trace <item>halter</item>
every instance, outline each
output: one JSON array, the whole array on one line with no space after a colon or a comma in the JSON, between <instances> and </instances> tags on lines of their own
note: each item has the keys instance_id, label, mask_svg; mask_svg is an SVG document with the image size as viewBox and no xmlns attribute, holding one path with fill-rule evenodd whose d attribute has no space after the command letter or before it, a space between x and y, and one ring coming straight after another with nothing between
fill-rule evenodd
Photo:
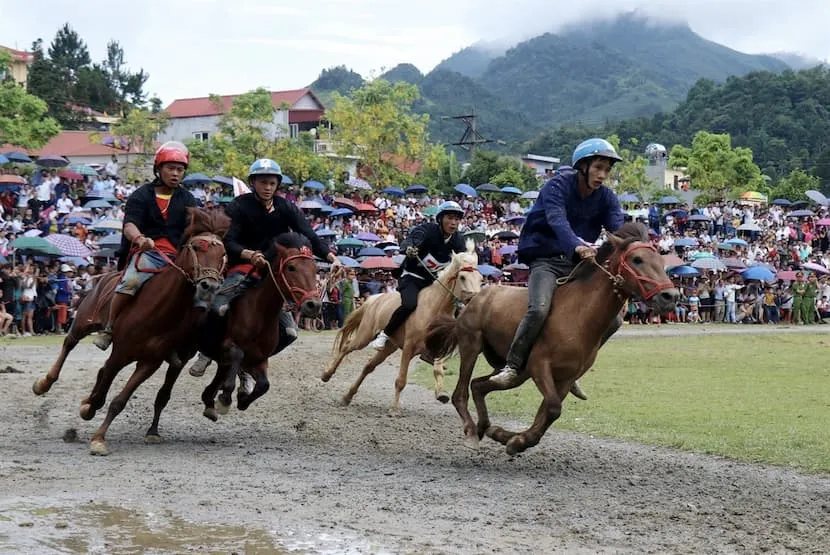
<instances>
[{"instance_id":1,"label":"halter","mask_svg":"<svg viewBox=\"0 0 830 555\"><path fill-rule=\"evenodd\" d=\"M307 290L297 286L292 286L288 281L285 275L285 266L291 261L297 259L305 259L313 261L313 257L311 251L308 247L304 246L299 249L299 254L291 255L280 260L279 266L276 275L270 262L266 261L266 265L270 276L276 288L286 305L290 305L289 300L283 292L280 283L290 292L290 300L296 307L300 307L307 300L319 298L318 292L315 285L315 290Z\"/></svg>"},{"instance_id":2,"label":"halter","mask_svg":"<svg viewBox=\"0 0 830 555\"><path fill-rule=\"evenodd\" d=\"M213 279L221 282L227 261L226 255L223 255L222 266L218 269L200 264L196 250L196 243L204 243L197 248L202 252L206 252L210 247L219 246L224 250L224 244L218 237L211 233L207 232L193 236L187 241L182 250L190 253L192 258L194 277L178 265L167 255L159 249L152 249L156 252L171 266L181 273L189 283L196 286L203 281L209 279ZM134 257L134 266L137 271L151 273L160 273L165 268L155 269L149 268L141 269L138 267L139 257Z\"/></svg>"},{"instance_id":3,"label":"halter","mask_svg":"<svg viewBox=\"0 0 830 555\"><path fill-rule=\"evenodd\" d=\"M435 281L449 293L453 298L457 307L463 306L464 304L458 296L453 292L451 288L457 280L460 273L465 271L480 272L476 267L470 265L466 265L459 268L455 275L448 279L448 284L446 285L440 281L436 275L426 265L419 256L416 258L422 267L435 277Z\"/></svg>"},{"instance_id":4,"label":"halter","mask_svg":"<svg viewBox=\"0 0 830 555\"><path fill-rule=\"evenodd\" d=\"M656 248L651 244L644 243L638 241L630 245L618 259L615 269L608 270L594 261L595 264L608 274L614 284L615 290L619 291L622 287L625 281L625 274L634 279L638 286L640 296L645 301L647 301L663 291L676 287L671 280L659 281L643 275L637 272L628 264L627 259L630 254L636 250L645 249L657 254L659 254ZM647 289L645 285L650 283L651 287Z\"/></svg>"}]
</instances>

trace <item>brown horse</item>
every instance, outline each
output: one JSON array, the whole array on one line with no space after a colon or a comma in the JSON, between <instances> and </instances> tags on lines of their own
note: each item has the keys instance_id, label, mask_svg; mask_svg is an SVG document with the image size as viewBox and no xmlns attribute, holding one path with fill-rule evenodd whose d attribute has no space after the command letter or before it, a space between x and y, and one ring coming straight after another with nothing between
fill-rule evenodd
<instances>
[{"instance_id":1,"label":"brown horse","mask_svg":"<svg viewBox=\"0 0 830 555\"><path fill-rule=\"evenodd\" d=\"M435 356L449 356L457 346L460 352L460 376L451 400L464 423L465 444L476 448L479 439L485 435L505 445L511 455L536 445L548 428L561 414L562 402L574 382L593 365L604 335L620 313L625 300L634 294L655 303L662 312L673 309L679 293L665 273L662 258L649 241L646 228L639 223L626 223L616 235L610 234L594 260L584 260L571 274L569 282L556 289L551 312L531 352L525 368L511 384L500 386L490 381L489 376L471 379L478 355L483 352L489 364L495 368L503 367L509 345L528 304L527 289L511 287L488 287L470 302L456 320L442 316L430 325L426 341L428 351ZM532 426L519 434L491 426L485 402L486 395L494 390L512 389L523 383L531 377L544 398ZM478 425L473 422L467 407L470 388L477 409Z\"/></svg>"},{"instance_id":2,"label":"brown horse","mask_svg":"<svg viewBox=\"0 0 830 555\"><path fill-rule=\"evenodd\" d=\"M200 337L200 351L218 363L218 369L213 379L201 395L205 406L204 415L215 422L219 413L225 413L231 402L230 397L238 375L243 381L237 399L237 408L245 411L252 402L267 392L270 386L267 375L269 357L273 355L281 342L284 346L290 339L282 336L278 318L285 305L297 306L303 316L312 317L319 313L322 305L317 287L316 276L317 271L308 240L298 233L284 233L277 237L272 247L266 254L269 264L261 282L234 301L227 316L223 319L211 313L207 332ZM218 414L214 404L217 393L222 388Z\"/></svg>"},{"instance_id":3,"label":"brown horse","mask_svg":"<svg viewBox=\"0 0 830 555\"><path fill-rule=\"evenodd\" d=\"M412 359L423 352L427 324L438 314L453 315L456 299L466 303L481 290L482 277L477 268L478 260L473 242L468 242L467 252L454 254L450 263L439 275L436 281L419 293L417 307L415 311L390 339L385 349L376 353L364 367L359 377L342 398L342 405L349 404L368 374L400 347L402 351L391 412L398 413L400 394L406 385L409 365ZM334 357L321 377L324 382L328 382L344 359L350 353L365 348L386 324L401 302L400 292L393 292L373 296L347 318L334 343ZM443 360L437 357L433 362L436 398L443 402L450 400L443 387Z\"/></svg>"},{"instance_id":4,"label":"brown horse","mask_svg":"<svg viewBox=\"0 0 830 555\"><path fill-rule=\"evenodd\" d=\"M209 212L201 209L189 209L190 223L183 237L184 246L173 262L163 269L143 286L135 300L125 308L114 324L113 346L110 356L99 371L92 392L81 404L80 416L89 421L105 403L110 386L121 369L132 362L137 362L136 368L122 391L111 401L106 418L91 439L89 452L96 455L108 455L105 434L113 420L121 411L137 387L153 374L175 352L195 352L195 329L206 310L193 308L194 299L202 303L211 302L220 284L226 261L226 255L222 239L231 222L222 211ZM65 360L81 339L103 328L112 296L121 274L114 272L103 277L92 291L81 301L74 321L64 341L58 358L47 374L34 382L33 391L37 396L46 393L58 379ZM148 442L159 442L158 423L161 412L169 400L173 386L183 365L169 365L164 383L155 400L153 421L145 436Z\"/></svg>"}]
</instances>

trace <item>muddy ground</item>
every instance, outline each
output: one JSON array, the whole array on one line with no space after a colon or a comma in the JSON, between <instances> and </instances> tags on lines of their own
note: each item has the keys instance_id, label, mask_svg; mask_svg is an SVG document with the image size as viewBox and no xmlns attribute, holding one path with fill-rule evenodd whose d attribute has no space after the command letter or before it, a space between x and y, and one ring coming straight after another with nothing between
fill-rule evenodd
<instances>
[{"instance_id":1,"label":"muddy ground","mask_svg":"<svg viewBox=\"0 0 830 555\"><path fill-rule=\"evenodd\" d=\"M334 337L308 334L272 363L272 390L245 413L234 409L215 424L202 417L199 394L207 379L182 375L160 426L164 444L143 444L161 372L143 386L108 434L111 456L90 457L86 443L104 415L85 423L77 414L79 402L90 389L103 354L83 343L69 359L62 379L42 398L31 394L32 381L46 370L58 348L25 341L0 344L0 369L21 370L0 373L0 385L7 401L0 406L0 552L233 552L266 553L292 550L314 553L546 553L690 553L827 552L830 541L830 477L805 476L787 469L748 465L721 459L566 433L553 428L536 448L510 459L501 446L486 440L476 453L462 446L459 421L452 407L434 402L432 392L413 385L404 391L402 417L388 416L395 368L387 362L368 379L350 407L338 407L338 400L370 353L354 354L327 385L318 380ZM651 333L676 334L680 328L667 327ZM127 379L124 371L111 394Z\"/></svg>"}]
</instances>

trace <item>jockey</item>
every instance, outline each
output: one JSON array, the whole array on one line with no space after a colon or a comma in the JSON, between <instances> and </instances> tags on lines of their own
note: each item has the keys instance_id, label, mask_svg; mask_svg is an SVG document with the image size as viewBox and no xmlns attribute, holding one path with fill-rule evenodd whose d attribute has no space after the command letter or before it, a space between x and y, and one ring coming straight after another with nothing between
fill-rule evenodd
<instances>
[{"instance_id":1,"label":"jockey","mask_svg":"<svg viewBox=\"0 0 830 555\"><path fill-rule=\"evenodd\" d=\"M260 280L252 276L250 270L265 268L267 261L263 252L268 250L276 237L280 234L293 231L309 238L314 255L331 262L332 270L341 263L316 234L300 210L292 203L275 193L284 179L279 164L269 159L258 159L250 166L247 180L252 192L238 196L227 206L226 210L231 219L231 226L224 240L228 258L228 274L214 302L213 310L221 316L226 314L232 302ZM279 317L289 339L286 343L278 346L277 353L297 338L297 332L294 320L284 307ZM201 354L189 369L190 375L202 376L211 360Z\"/></svg>"},{"instance_id":2,"label":"jockey","mask_svg":"<svg viewBox=\"0 0 830 555\"><path fill-rule=\"evenodd\" d=\"M124 212L123 231L118 268L125 271L116 289L110 305L108 321L94 343L100 350L106 350L112 342L112 326L124 307L154 273L141 271L135 268L152 270L164 268L169 262L160 253L172 258L176 256L178 247L188 223L187 207L198 207L198 202L190 192L179 186L189 163L189 151L182 143L170 141L163 144L155 153L153 164L154 180L136 189L127 199Z\"/></svg>"},{"instance_id":3,"label":"jockey","mask_svg":"<svg viewBox=\"0 0 830 555\"><path fill-rule=\"evenodd\" d=\"M599 237L603 227L609 232L617 231L624 223L624 215L614 192L602 184L608 179L613 165L622 159L607 140L593 138L580 143L572 155L572 169L558 173L542 187L521 231L518 249L519 261L531 267L528 282L528 310L518 327L506 358L506 366L490 378L492 382L506 387L522 372L533 345L542 329L549 313L558 278L568 276L578 261L594 257L596 252L592 245ZM575 381L570 392L582 399L587 399ZM603 337L603 343L618 329L620 319Z\"/></svg>"},{"instance_id":4,"label":"jockey","mask_svg":"<svg viewBox=\"0 0 830 555\"><path fill-rule=\"evenodd\" d=\"M460 253L466 250L465 240L458 228L465 212L459 204L453 201L446 201L440 205L435 222L427 222L414 227L401 245L402 250L407 254L401 266L401 276L398 282L398 290L401 296L401 304L392 315L386 326L371 343L372 347L379 351L385 349L387 341L416 309L419 291L430 285L436 278L433 273L445 267L451 260L452 253Z\"/></svg>"}]
</instances>

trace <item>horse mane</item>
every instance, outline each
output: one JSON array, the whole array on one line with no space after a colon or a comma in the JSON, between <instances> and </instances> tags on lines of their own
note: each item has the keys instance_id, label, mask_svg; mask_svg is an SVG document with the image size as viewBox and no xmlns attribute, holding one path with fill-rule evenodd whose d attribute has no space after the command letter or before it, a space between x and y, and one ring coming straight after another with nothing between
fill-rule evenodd
<instances>
[{"instance_id":1,"label":"horse mane","mask_svg":"<svg viewBox=\"0 0 830 555\"><path fill-rule=\"evenodd\" d=\"M451 262L437 275L437 279L448 278L458 273L462 267L467 266L477 267L478 263L478 256L475 249L475 242L468 238L465 243L466 248L465 252L453 254Z\"/></svg>"},{"instance_id":2,"label":"horse mane","mask_svg":"<svg viewBox=\"0 0 830 555\"><path fill-rule=\"evenodd\" d=\"M648 230L646 226L639 222L627 222L613 234L623 241L619 248L623 250L635 242L649 242ZM610 241L606 240L600 247L597 252L596 261L599 265L605 264L615 251L614 244ZM573 281L584 280L591 276L597 270L597 266L593 264L583 264L578 267L575 272L573 277Z\"/></svg>"},{"instance_id":3,"label":"horse mane","mask_svg":"<svg viewBox=\"0 0 830 555\"><path fill-rule=\"evenodd\" d=\"M276 249L277 245L290 249L300 249L304 247L311 248L311 244L308 238L301 234L293 232L286 232L277 236L264 254L267 260L272 260L276 255Z\"/></svg>"},{"instance_id":4,"label":"horse mane","mask_svg":"<svg viewBox=\"0 0 830 555\"><path fill-rule=\"evenodd\" d=\"M206 209L193 207L187 208L190 222L183 235L183 240L186 241L195 236L205 233L211 233L223 238L231 226L231 221L223 209L219 208Z\"/></svg>"}]
</instances>

